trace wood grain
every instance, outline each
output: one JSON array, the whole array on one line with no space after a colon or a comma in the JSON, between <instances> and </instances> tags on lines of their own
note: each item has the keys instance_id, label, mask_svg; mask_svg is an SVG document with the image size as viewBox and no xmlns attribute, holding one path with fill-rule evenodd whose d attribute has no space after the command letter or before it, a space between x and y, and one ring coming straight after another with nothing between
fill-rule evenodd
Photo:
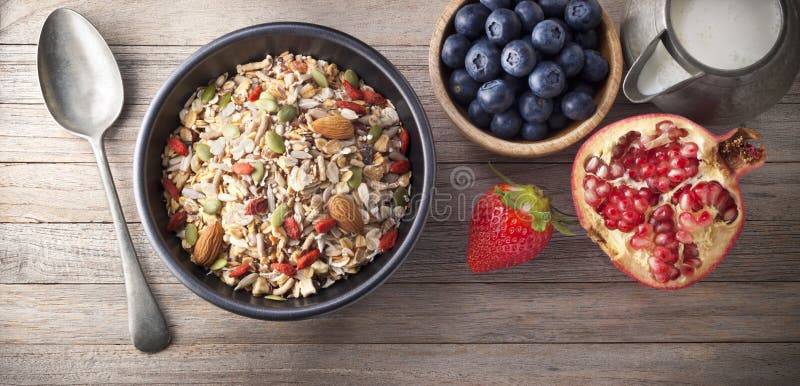
<instances>
[{"instance_id":1,"label":"wood grain","mask_svg":"<svg viewBox=\"0 0 800 386\"><path fill-rule=\"evenodd\" d=\"M676 292L646 289L637 283L566 283L555 285L543 283L385 284L358 303L321 318L290 323L259 321L227 313L193 295L181 284L159 284L151 286L164 311L173 334L173 345L205 343L305 343L322 344L365 343L515 343L708 342L798 342L800 334L800 283L705 283ZM0 285L3 296L0 300L0 344L127 344L128 336L124 287L119 284L95 285L43 285L37 292L24 285Z\"/></svg>"},{"instance_id":2,"label":"wood grain","mask_svg":"<svg viewBox=\"0 0 800 386\"><path fill-rule=\"evenodd\" d=\"M390 279L390 283L486 283L499 282L582 283L615 282L630 283L631 279L616 270L600 249L581 234L572 238L555 236L543 253L532 262L516 267L480 275L471 274L465 263L466 250L463 241L467 236L467 223L463 221L429 223L417 246L401 268ZM107 223L84 224L0 224L0 267L0 284L26 283L41 284L122 283L121 267L114 258L118 255L116 240L112 225ZM800 231L792 221L748 221L745 230L726 260L703 282L750 281L796 281L800 274ZM140 260L150 283L179 283L165 268L150 245L140 224L129 224L130 232Z\"/></svg>"},{"instance_id":3,"label":"wood grain","mask_svg":"<svg viewBox=\"0 0 800 386\"><path fill-rule=\"evenodd\" d=\"M361 345L200 344L175 346L161 353L144 356L128 346L88 345L84 346L42 345L29 346L9 345L0 348L0 374L4 375L3 381L14 384L135 383L262 383L363 384L600 384L604 385L635 384L780 384L800 377L800 368L794 366L800 359L798 344L679 344L594 344L582 345L560 344L445 345L423 344Z\"/></svg>"},{"instance_id":4,"label":"wood grain","mask_svg":"<svg viewBox=\"0 0 800 386\"><path fill-rule=\"evenodd\" d=\"M111 220L103 190L94 164L22 164L0 164L0 222L107 222ZM743 178L742 187L747 208L747 218L755 220L800 220L800 174L796 173L798 165L791 163L768 163L761 168ZM460 213L463 220L468 218L474 200L499 181L485 164L468 164L464 165L440 164L437 169L436 194L432 215L440 221L455 220ZM534 183L540 186L550 195L555 206L572 212L571 192L568 179L571 168L569 164L506 164L499 169L513 180ZM132 168L129 163L117 163L111 167L126 219L131 222L138 222L133 195L131 176ZM460 190L450 182L459 173L467 173L473 182Z\"/></svg>"}]
</instances>

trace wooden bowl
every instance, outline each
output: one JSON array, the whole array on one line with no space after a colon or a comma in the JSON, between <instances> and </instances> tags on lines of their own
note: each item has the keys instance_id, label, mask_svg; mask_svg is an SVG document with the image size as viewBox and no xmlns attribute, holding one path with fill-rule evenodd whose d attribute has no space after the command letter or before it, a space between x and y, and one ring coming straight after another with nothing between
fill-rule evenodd
<instances>
[{"instance_id":1,"label":"wooden bowl","mask_svg":"<svg viewBox=\"0 0 800 386\"><path fill-rule=\"evenodd\" d=\"M458 9L464 4L476 2L469 0L451 0L436 23L429 49L429 70L434 93L449 117L467 138L492 152L513 157L540 157L555 153L577 142L589 133L602 121L615 101L621 82L623 63L620 40L613 22L604 9L600 29L600 52L609 61L609 75L601 89L595 94L594 98L597 108L594 114L585 120L574 122L564 129L552 136L539 141L511 140L501 139L475 126L469 121L466 108L454 103L447 90L447 84L451 71L441 61L440 56L441 48L446 37L454 32L453 18Z\"/></svg>"}]
</instances>

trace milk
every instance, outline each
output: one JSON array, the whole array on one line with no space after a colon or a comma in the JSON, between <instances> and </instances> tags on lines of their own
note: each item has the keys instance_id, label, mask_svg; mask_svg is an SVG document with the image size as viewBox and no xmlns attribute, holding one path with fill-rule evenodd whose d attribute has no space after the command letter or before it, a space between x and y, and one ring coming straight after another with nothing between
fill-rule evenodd
<instances>
[{"instance_id":1,"label":"milk","mask_svg":"<svg viewBox=\"0 0 800 386\"><path fill-rule=\"evenodd\" d=\"M699 62L709 67L721 70L734 70L749 66L757 62L767 54L778 40L782 27L782 14L779 0L671 0L669 11L672 33L686 52ZM680 64L673 60L663 43L659 41L652 54L643 67L637 82L638 89L644 95L655 95L692 76Z\"/></svg>"},{"instance_id":2,"label":"milk","mask_svg":"<svg viewBox=\"0 0 800 386\"><path fill-rule=\"evenodd\" d=\"M781 32L782 22L781 6L778 0L672 0L669 11L673 31L680 45L696 60L710 67L723 70L731 70L743 68L755 63L766 55L775 44Z\"/></svg>"}]
</instances>

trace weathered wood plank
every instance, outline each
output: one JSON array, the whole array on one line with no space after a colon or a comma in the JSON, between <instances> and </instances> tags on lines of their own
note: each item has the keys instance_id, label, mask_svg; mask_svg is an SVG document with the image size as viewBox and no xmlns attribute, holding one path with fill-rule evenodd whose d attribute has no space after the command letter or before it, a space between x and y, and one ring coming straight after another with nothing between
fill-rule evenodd
<instances>
[{"instance_id":1,"label":"weathered wood plank","mask_svg":"<svg viewBox=\"0 0 800 386\"><path fill-rule=\"evenodd\" d=\"M479 275L471 273L465 264L467 228L467 222L430 222L414 250L401 269L391 277L391 283L424 283L563 282L579 283L598 282L617 282L630 283L631 279L616 270L602 252L581 233L573 238L556 236L541 255L534 261L517 267ZM0 279L0 283L11 284L21 283L40 284L123 283L115 234L112 225L107 223L88 223L84 224L0 224ZM800 274L800 231L790 221L749 221L741 237L725 261L704 282L747 281L796 281ZM177 283L150 245L140 224L130 224L130 231L141 262L150 283Z\"/></svg>"},{"instance_id":2,"label":"weathered wood plank","mask_svg":"<svg viewBox=\"0 0 800 386\"><path fill-rule=\"evenodd\" d=\"M173 346L158 354L143 355L128 345L95 345L87 346L39 345L35 346L9 345L0 348L0 371L5 382L16 384L129 383L261 383L265 382L328 384L527 384L532 382L546 384L682 384L686 383L741 384L790 384L800 376L800 369L795 365L800 358L800 344L671 344L563 345L559 344L448 345L416 344L369 345L269 345L247 344L240 345L212 344Z\"/></svg>"},{"instance_id":3,"label":"weathered wood plank","mask_svg":"<svg viewBox=\"0 0 800 386\"><path fill-rule=\"evenodd\" d=\"M733 342L800 342L800 296L800 283L703 283L677 292L652 290L635 283L560 284L506 283L476 284L388 284L356 304L321 318L291 323L265 322L229 314L195 296L181 284L159 284L151 286L165 313L173 335L173 344L222 343L486 343ZM0 344L128 344L127 312L123 286L118 284L96 285L0 285L0 328Z\"/></svg>"},{"instance_id":4,"label":"weathered wood plank","mask_svg":"<svg viewBox=\"0 0 800 386\"><path fill-rule=\"evenodd\" d=\"M94 164L15 164L0 164L0 222L109 222L110 218L104 193ZM743 181L743 190L748 207L747 219L762 220L797 220L800 215L800 177L795 163L769 163L760 169L745 177ZM444 203L449 203L453 215L468 212L474 199L499 181L485 164L439 164L436 185L439 193L436 211L445 211ZM571 164L507 164L500 168L515 181L535 183L543 187L550 195L557 208L572 208L569 176ZM137 222L131 177L131 167L129 163L118 163L112 165L116 186L128 221ZM465 190L459 190L451 184L451 177L463 170L475 182L465 186ZM463 204L459 213L459 197L463 197Z\"/></svg>"},{"instance_id":5,"label":"weathered wood plank","mask_svg":"<svg viewBox=\"0 0 800 386\"><path fill-rule=\"evenodd\" d=\"M153 0L130 2L116 2L111 6L99 0L82 2L50 1L29 2L13 0L0 4L0 13L4 16L0 23L0 44L36 44L41 25L49 12L58 6L67 6L81 13L91 21L110 44L129 45L200 45L205 44L225 33L254 24L287 20L314 23L333 27L350 34L370 44L428 45L434 24L446 2L418 0L398 2L367 0L354 4L328 0L299 1L273 6L257 3L241 2L234 6L229 2L206 1L176 4L172 7L165 7L163 2ZM602 4L617 23L622 19L624 0L602 0ZM120 15L125 15L124 25L120 24Z\"/></svg>"},{"instance_id":6,"label":"weathered wood plank","mask_svg":"<svg viewBox=\"0 0 800 386\"><path fill-rule=\"evenodd\" d=\"M0 126L0 163L9 162L94 162L94 157L88 143L62 130L49 115L45 107L40 104L0 104L0 117L4 117L4 124ZM438 162L445 163L480 162L491 161L496 162L571 163L581 142L553 156L524 161L494 155L467 140L450 121L435 101L428 99L426 104L436 146ZM800 107L792 104L779 104L743 126L754 128L764 135L763 141L768 150L768 161L773 162L800 162L800 137L796 134L800 123ZM109 159L113 162L128 162L132 159L140 124L146 111L146 106L128 104L105 141ZM652 105L634 105L617 103L602 125L633 115L656 111ZM431 93L424 87L416 89L422 93ZM724 127L714 127L718 133L726 131Z\"/></svg>"}]
</instances>

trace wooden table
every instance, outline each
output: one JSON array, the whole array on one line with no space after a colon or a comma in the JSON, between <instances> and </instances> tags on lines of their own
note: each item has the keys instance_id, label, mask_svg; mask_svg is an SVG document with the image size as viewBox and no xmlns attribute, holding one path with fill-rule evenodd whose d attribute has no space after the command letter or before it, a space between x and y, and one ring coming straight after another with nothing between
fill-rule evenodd
<instances>
[{"instance_id":1,"label":"wooden table","mask_svg":"<svg viewBox=\"0 0 800 386\"><path fill-rule=\"evenodd\" d=\"M399 67L422 99L433 127L438 157L437 187L443 194L464 195L468 202L496 182L485 163L491 160L514 180L538 183L551 193L556 206L572 210L568 177L576 146L550 158L515 160L496 157L465 140L448 120L431 92L426 65L429 36L444 1L339 1L270 2L30 1L0 1L0 359L0 383L233 383L292 382L339 383L638 383L796 383L800 377L800 203L800 82L774 107L745 125L762 131L770 154L767 165L742 180L748 210L745 231L726 261L700 284L678 292L657 291L638 285L614 268L603 253L582 234L571 238L557 236L536 260L518 267L481 275L471 274L465 264L466 216L453 213L448 220L430 220L414 253L385 285L357 304L325 317L294 323L262 322L227 313L196 297L172 276L148 244L134 206L131 181L131 160L138 128L151 97L174 68L201 45L222 34L251 24L282 20L313 22L340 29L373 45ZM35 60L38 32L46 15L58 6L69 6L89 18L112 45L125 81L127 105L106 142L118 189L144 271L168 319L174 341L165 351L150 355L139 353L129 343L125 298L115 237L90 145L63 132L46 113L36 80ZM656 109L650 105L631 105L621 95L606 122ZM474 172L475 180L461 191L450 184L451 172L464 165ZM623 12L622 0L603 2L618 23Z\"/></svg>"}]
</instances>

